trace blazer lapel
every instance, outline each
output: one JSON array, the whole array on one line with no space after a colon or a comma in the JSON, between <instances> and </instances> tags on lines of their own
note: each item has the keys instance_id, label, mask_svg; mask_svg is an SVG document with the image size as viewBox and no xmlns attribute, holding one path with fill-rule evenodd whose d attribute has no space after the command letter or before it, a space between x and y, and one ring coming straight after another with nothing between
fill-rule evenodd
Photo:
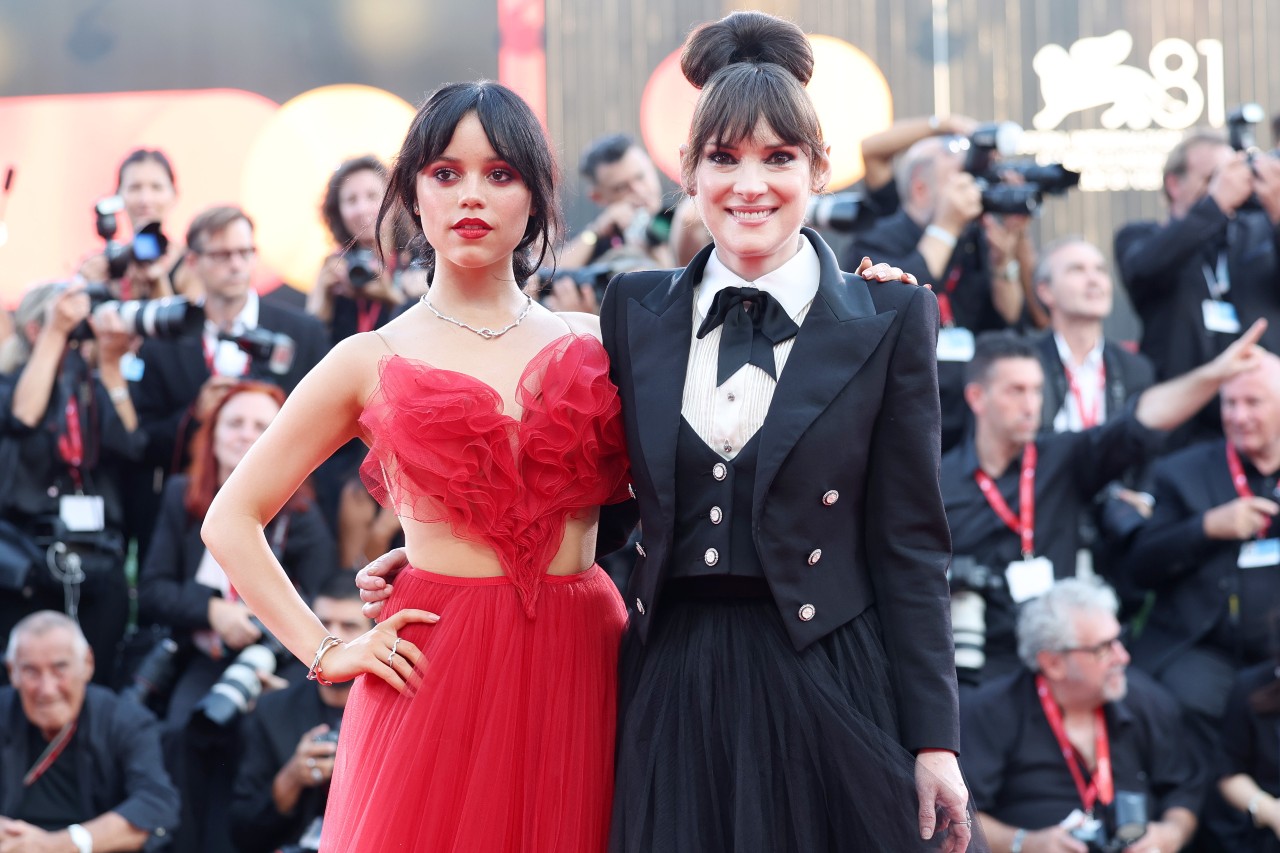
<instances>
[{"instance_id":1,"label":"blazer lapel","mask_svg":"<svg viewBox=\"0 0 1280 853\"><path fill-rule=\"evenodd\" d=\"M753 516L758 523L764 503L763 499L783 462L806 430L862 367L880 343L897 313L892 310L877 314L867 283L861 278L844 275L839 269L835 256L815 232L806 228L801 231L812 241L820 259L821 275L818 292L797 336L795 345L780 378L769 412L761 428L760 456L754 490Z\"/></svg>"},{"instance_id":2,"label":"blazer lapel","mask_svg":"<svg viewBox=\"0 0 1280 853\"><path fill-rule=\"evenodd\" d=\"M686 269L673 275L627 310L627 332L641 456L660 502L664 518L669 522L674 518L676 448L683 392L692 335L693 284L699 280L713 247L708 246L697 255Z\"/></svg>"}]
</instances>

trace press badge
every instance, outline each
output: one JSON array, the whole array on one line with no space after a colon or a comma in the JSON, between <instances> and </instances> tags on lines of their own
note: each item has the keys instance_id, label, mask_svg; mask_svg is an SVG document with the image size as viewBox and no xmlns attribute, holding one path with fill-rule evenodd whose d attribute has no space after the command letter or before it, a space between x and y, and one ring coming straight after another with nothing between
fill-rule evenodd
<instances>
[{"instance_id":1,"label":"press badge","mask_svg":"<svg viewBox=\"0 0 1280 853\"><path fill-rule=\"evenodd\" d=\"M1042 556L1012 562L1008 564L1005 575L1011 598L1018 604L1037 597L1048 591L1054 584L1054 573L1052 561Z\"/></svg>"},{"instance_id":2,"label":"press badge","mask_svg":"<svg viewBox=\"0 0 1280 853\"><path fill-rule=\"evenodd\" d=\"M141 380L145 371L145 362L141 359L131 352L125 352L120 359L120 369L123 378L130 382L137 382Z\"/></svg>"},{"instance_id":3,"label":"press badge","mask_svg":"<svg viewBox=\"0 0 1280 853\"><path fill-rule=\"evenodd\" d=\"M1220 300L1210 299L1204 299L1202 305L1205 328L1210 331L1231 334L1239 334L1242 329L1235 307L1232 303Z\"/></svg>"},{"instance_id":4,"label":"press badge","mask_svg":"<svg viewBox=\"0 0 1280 853\"><path fill-rule=\"evenodd\" d=\"M62 495L59 501L59 516L66 529L71 532L99 532L105 529L105 515L104 500L101 496L85 495Z\"/></svg>"},{"instance_id":5,"label":"press badge","mask_svg":"<svg viewBox=\"0 0 1280 853\"><path fill-rule=\"evenodd\" d=\"M968 363L973 359L975 352L975 337L972 331L965 328L955 327L943 327L939 333L937 348L937 357L939 361Z\"/></svg>"},{"instance_id":6,"label":"press badge","mask_svg":"<svg viewBox=\"0 0 1280 853\"><path fill-rule=\"evenodd\" d=\"M1271 539L1255 540L1243 543L1240 549L1237 566L1242 569L1250 569L1280 565L1280 539L1270 538Z\"/></svg>"}]
</instances>

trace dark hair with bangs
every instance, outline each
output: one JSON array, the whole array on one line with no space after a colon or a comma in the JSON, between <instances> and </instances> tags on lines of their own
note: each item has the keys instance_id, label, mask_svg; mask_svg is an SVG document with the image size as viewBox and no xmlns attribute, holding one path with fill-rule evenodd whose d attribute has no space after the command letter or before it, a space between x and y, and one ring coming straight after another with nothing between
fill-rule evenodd
<instances>
[{"instance_id":1,"label":"dark hair with bangs","mask_svg":"<svg viewBox=\"0 0 1280 853\"><path fill-rule=\"evenodd\" d=\"M133 165L148 162L153 162L159 165L166 174L172 188L176 191L176 181L173 167L165 154L159 150L139 148L130 152L121 163L118 169L117 194L122 190L124 175L128 168Z\"/></svg>"},{"instance_id":2,"label":"dark hair with bangs","mask_svg":"<svg viewBox=\"0 0 1280 853\"><path fill-rule=\"evenodd\" d=\"M410 216L416 200L416 176L448 147L458 124L468 113L476 114L494 151L517 172L532 195L532 211L522 239L514 250L512 262L515 279L521 284L542 265L564 228L557 197L557 170L550 146L538 120L527 104L509 88L491 81L446 84L431 94L416 113L389 176L386 194L378 214L377 231L381 234L384 221L398 204ZM420 220L414 217L416 238L425 245L420 254L425 259L429 275L434 273L435 252L422 235ZM385 247L379 245L379 253L385 255Z\"/></svg>"},{"instance_id":3,"label":"dark hair with bangs","mask_svg":"<svg viewBox=\"0 0 1280 853\"><path fill-rule=\"evenodd\" d=\"M681 53L681 69L690 83L702 90L693 116L686 153L682 160L682 177L687 191L693 184L693 177L706 145L736 144L752 136L763 120L784 143L804 148L815 171L826 152L816 111L804 87L812 76L814 61L810 43L797 25L758 11L734 12L717 22L701 25L690 34Z\"/></svg>"},{"instance_id":4,"label":"dark hair with bangs","mask_svg":"<svg viewBox=\"0 0 1280 853\"><path fill-rule=\"evenodd\" d=\"M356 238L348 229L342 219L340 198L343 185L348 177L359 172L368 171L375 172L385 183L387 172L386 167L375 155L365 155L342 162L332 174L329 179L321 206L321 216L336 244L341 247L349 247L355 244Z\"/></svg>"}]
</instances>

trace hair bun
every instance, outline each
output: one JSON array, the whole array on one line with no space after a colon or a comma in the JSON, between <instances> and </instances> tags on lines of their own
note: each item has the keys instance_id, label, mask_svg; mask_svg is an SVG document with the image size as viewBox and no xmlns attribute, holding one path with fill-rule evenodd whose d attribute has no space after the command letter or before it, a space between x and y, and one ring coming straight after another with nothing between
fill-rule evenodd
<instances>
[{"instance_id":1,"label":"hair bun","mask_svg":"<svg viewBox=\"0 0 1280 853\"><path fill-rule=\"evenodd\" d=\"M695 29L686 40L681 57L681 68L687 80L698 89L702 89L719 70L737 63L775 64L785 69L804 86L812 78L814 60L810 45L802 30L794 23L757 11L738 11L716 22L704 24Z\"/></svg>"}]
</instances>

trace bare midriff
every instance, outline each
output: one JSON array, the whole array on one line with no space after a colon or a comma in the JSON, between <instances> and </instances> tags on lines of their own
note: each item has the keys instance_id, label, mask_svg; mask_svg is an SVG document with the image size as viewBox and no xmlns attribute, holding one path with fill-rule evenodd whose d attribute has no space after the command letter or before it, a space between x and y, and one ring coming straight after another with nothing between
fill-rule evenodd
<instances>
[{"instance_id":1,"label":"bare midriff","mask_svg":"<svg viewBox=\"0 0 1280 853\"><path fill-rule=\"evenodd\" d=\"M472 578L504 576L505 572L494 549L482 542L461 539L454 535L453 528L447 522L425 523L402 517L401 522L404 532L409 562L413 567L438 574ZM599 510L594 508L581 513L581 517L569 517L565 523L563 541L544 571L551 575L573 575L589 569L594 563Z\"/></svg>"}]
</instances>

